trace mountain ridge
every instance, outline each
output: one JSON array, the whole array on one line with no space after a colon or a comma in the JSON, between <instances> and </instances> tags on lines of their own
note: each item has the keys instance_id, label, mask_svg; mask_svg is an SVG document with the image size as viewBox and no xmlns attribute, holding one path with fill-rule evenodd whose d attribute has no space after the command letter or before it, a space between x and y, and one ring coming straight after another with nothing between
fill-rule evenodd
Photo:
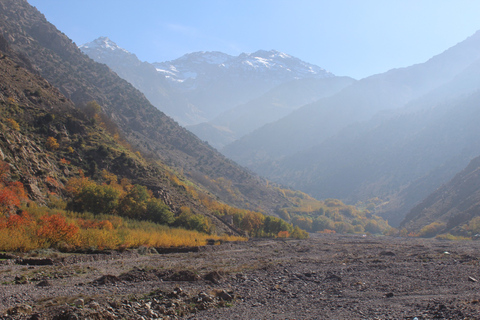
<instances>
[{"instance_id":1,"label":"mountain ridge","mask_svg":"<svg viewBox=\"0 0 480 320\"><path fill-rule=\"evenodd\" d=\"M284 53L273 50L268 51L260 50L251 54L243 53L237 56L233 56L217 51L188 53L172 61L149 63L140 61L136 56L121 48L108 38L103 37L86 44L80 46L81 50L96 61L107 65L145 94L150 101L159 109L171 116L182 125L192 125L208 121L225 111L256 98L278 85L295 79L312 78L328 78L334 75L317 66L308 63Z\"/></svg>"},{"instance_id":2,"label":"mountain ridge","mask_svg":"<svg viewBox=\"0 0 480 320\"><path fill-rule=\"evenodd\" d=\"M287 116L275 122L264 126L223 148L222 152L237 162L255 170L255 166L264 162L268 167L268 163L310 147L335 134L343 128L356 122L368 120L379 111L398 108L449 81L457 74L480 57L480 31L465 40L430 59L424 63L403 68L393 69L381 74L371 76L358 81L333 96L324 98L314 103L306 105L296 110Z\"/></svg>"}]
</instances>

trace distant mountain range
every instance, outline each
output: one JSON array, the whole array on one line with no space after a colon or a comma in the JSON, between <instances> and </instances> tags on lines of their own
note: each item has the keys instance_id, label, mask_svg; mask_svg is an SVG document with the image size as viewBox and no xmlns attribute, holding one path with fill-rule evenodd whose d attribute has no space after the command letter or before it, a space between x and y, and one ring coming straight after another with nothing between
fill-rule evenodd
<instances>
[{"instance_id":1,"label":"distant mountain range","mask_svg":"<svg viewBox=\"0 0 480 320\"><path fill-rule=\"evenodd\" d=\"M149 100L158 108L176 120L183 125L193 125L211 120L222 113L240 104L246 103L251 100L260 96L276 86L289 81L300 79L320 79L334 77L331 73L317 66L304 62L299 59L277 51L265 51L261 50L250 54L243 53L238 56L233 56L219 52L198 52L187 54L173 61L152 63L142 62L133 54L121 48L108 38L102 37L79 47L82 51L98 62L107 64L114 71L144 93Z\"/></svg>"},{"instance_id":2,"label":"distant mountain range","mask_svg":"<svg viewBox=\"0 0 480 320\"><path fill-rule=\"evenodd\" d=\"M307 192L318 198L336 197L352 203L378 197L384 201L377 212L394 225L398 225L413 206L449 179L479 153L480 129L475 124L479 116L477 91L480 87L480 32L424 63L401 69L396 69L360 80L336 94L300 108L284 118L263 127L226 146L222 152L236 161L273 180Z\"/></svg>"},{"instance_id":3,"label":"distant mountain range","mask_svg":"<svg viewBox=\"0 0 480 320\"><path fill-rule=\"evenodd\" d=\"M317 79L309 78L289 81L273 88L261 96L246 103L239 105L224 112L210 121L187 127L187 128L201 138L207 141L213 146L220 150L226 145L241 138L247 134L267 124L282 118L303 105L327 96L333 95L354 82L354 79L347 77L327 77L329 78Z\"/></svg>"}]
</instances>

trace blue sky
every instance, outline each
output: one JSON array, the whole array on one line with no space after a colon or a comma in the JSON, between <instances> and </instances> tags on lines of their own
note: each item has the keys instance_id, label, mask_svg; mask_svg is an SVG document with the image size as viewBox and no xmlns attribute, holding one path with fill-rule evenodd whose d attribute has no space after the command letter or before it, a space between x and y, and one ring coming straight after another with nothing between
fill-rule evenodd
<instances>
[{"instance_id":1,"label":"blue sky","mask_svg":"<svg viewBox=\"0 0 480 320\"><path fill-rule=\"evenodd\" d=\"M186 53L197 51L220 51L234 55L246 52L275 49L292 55L326 69L337 75L347 75L358 79L394 68L407 66L425 61L462 41L480 29L480 1L472 0L289 0L99 0L27 0L44 14L46 18L75 42L81 44L91 41L100 36L107 36L120 46L137 55L142 61L157 62L175 59Z\"/></svg>"}]
</instances>

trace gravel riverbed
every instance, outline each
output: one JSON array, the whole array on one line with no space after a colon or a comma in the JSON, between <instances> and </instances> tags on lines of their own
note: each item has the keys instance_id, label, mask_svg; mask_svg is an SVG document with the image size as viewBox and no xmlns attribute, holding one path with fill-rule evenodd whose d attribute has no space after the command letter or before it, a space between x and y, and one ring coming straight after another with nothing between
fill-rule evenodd
<instances>
[{"instance_id":1,"label":"gravel riverbed","mask_svg":"<svg viewBox=\"0 0 480 320\"><path fill-rule=\"evenodd\" d=\"M264 239L194 248L189 252L161 254L152 249L141 248L120 253L116 252L73 254L46 252L36 257L4 255L0 262L0 319L327 319L480 319L480 241L451 241L428 239L326 235L314 235L308 240L278 240Z\"/></svg>"}]
</instances>

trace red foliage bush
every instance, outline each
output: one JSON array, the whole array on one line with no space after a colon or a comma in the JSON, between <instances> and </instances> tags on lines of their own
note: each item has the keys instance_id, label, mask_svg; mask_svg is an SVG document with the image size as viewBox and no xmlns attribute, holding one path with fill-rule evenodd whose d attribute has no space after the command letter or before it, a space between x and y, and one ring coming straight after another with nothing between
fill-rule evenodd
<instances>
[{"instance_id":1,"label":"red foliage bush","mask_svg":"<svg viewBox=\"0 0 480 320\"><path fill-rule=\"evenodd\" d=\"M38 237L42 238L52 244L58 243L62 241L71 242L80 229L73 224L67 222L63 216L59 214L49 216L47 215L41 217L39 222L40 226L37 232Z\"/></svg>"}]
</instances>

